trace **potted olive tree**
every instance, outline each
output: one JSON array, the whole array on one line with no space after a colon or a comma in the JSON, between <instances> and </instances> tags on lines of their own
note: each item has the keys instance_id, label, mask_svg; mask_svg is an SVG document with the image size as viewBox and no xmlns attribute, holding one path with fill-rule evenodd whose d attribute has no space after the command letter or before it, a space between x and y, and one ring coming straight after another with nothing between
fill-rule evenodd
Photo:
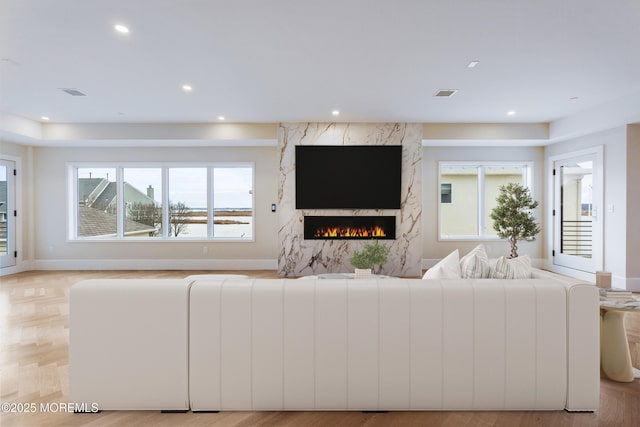
<instances>
[{"instance_id":1,"label":"potted olive tree","mask_svg":"<svg viewBox=\"0 0 640 427\"><path fill-rule=\"evenodd\" d=\"M378 273L380 268L387 260L390 249L384 245L380 245L376 239L374 242L365 244L362 251L355 251L349 262L356 268L356 277L365 277L371 275L372 269L376 273Z\"/></svg>"},{"instance_id":2,"label":"potted olive tree","mask_svg":"<svg viewBox=\"0 0 640 427\"><path fill-rule=\"evenodd\" d=\"M498 204L492 211L490 215L493 221L493 227L496 231L499 237L508 239L511 246L511 252L509 258L518 258L517 245L518 240L531 241L535 240L535 236L541 231L540 227L533 214L533 210L538 206L538 202L532 199L529 189L517 183L510 183L499 187L500 193L496 200Z\"/></svg>"}]
</instances>

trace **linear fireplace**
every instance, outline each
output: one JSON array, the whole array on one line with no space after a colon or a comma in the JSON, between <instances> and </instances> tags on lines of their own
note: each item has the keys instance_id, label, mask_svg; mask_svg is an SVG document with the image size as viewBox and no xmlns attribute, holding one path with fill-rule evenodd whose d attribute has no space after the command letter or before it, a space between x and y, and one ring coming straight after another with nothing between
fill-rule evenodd
<instances>
[{"instance_id":1,"label":"linear fireplace","mask_svg":"<svg viewBox=\"0 0 640 427\"><path fill-rule=\"evenodd\" d=\"M304 216L304 239L395 239L396 220L395 216Z\"/></svg>"}]
</instances>

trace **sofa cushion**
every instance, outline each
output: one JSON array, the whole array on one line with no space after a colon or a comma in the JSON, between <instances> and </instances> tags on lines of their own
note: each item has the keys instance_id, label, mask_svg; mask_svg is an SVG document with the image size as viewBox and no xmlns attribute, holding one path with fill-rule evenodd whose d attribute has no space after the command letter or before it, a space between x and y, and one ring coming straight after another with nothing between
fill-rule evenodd
<instances>
[{"instance_id":1,"label":"sofa cushion","mask_svg":"<svg viewBox=\"0 0 640 427\"><path fill-rule=\"evenodd\" d=\"M460 259L461 278L489 278L490 267L489 260L484 244L480 244L466 255Z\"/></svg>"},{"instance_id":2,"label":"sofa cushion","mask_svg":"<svg viewBox=\"0 0 640 427\"><path fill-rule=\"evenodd\" d=\"M457 279L461 278L460 262L458 248L452 252L435 265L427 270L422 279Z\"/></svg>"},{"instance_id":3,"label":"sofa cushion","mask_svg":"<svg viewBox=\"0 0 640 427\"><path fill-rule=\"evenodd\" d=\"M527 279L532 277L531 261L528 255L525 255L510 259L509 258L501 257L496 260L495 267L492 268L490 275L491 278L502 279Z\"/></svg>"}]
</instances>

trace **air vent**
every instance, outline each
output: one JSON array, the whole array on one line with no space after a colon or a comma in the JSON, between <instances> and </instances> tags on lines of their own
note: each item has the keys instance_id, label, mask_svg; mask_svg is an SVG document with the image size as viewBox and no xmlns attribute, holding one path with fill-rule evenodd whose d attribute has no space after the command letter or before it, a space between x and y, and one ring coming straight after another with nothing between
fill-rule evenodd
<instances>
[{"instance_id":1,"label":"air vent","mask_svg":"<svg viewBox=\"0 0 640 427\"><path fill-rule=\"evenodd\" d=\"M72 96L85 96L87 95L74 88L58 88L62 91Z\"/></svg>"},{"instance_id":2,"label":"air vent","mask_svg":"<svg viewBox=\"0 0 640 427\"><path fill-rule=\"evenodd\" d=\"M443 90L439 90L433 95L436 97L450 97L454 95L454 94L458 92L458 90L450 89L441 89Z\"/></svg>"}]
</instances>

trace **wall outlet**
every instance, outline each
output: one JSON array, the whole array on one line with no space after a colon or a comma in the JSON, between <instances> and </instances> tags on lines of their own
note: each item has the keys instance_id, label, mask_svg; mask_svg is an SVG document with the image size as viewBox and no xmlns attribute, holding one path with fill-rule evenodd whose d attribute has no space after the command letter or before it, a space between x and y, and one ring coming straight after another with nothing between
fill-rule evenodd
<instances>
[{"instance_id":1,"label":"wall outlet","mask_svg":"<svg viewBox=\"0 0 640 427\"><path fill-rule=\"evenodd\" d=\"M614 205L612 204L608 204L607 207L607 212L610 213L614 213Z\"/></svg>"},{"instance_id":2,"label":"wall outlet","mask_svg":"<svg viewBox=\"0 0 640 427\"><path fill-rule=\"evenodd\" d=\"M208 247L206 246L204 246L202 250L203 251L203 255L207 255L208 253Z\"/></svg>"}]
</instances>

